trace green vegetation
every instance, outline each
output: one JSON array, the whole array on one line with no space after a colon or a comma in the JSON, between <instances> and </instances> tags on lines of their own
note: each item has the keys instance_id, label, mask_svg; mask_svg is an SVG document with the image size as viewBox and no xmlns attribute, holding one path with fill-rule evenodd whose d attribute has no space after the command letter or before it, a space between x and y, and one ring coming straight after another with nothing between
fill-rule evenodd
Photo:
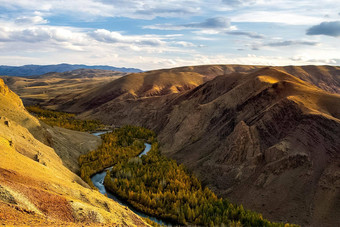
<instances>
[{"instance_id":1,"label":"green vegetation","mask_svg":"<svg viewBox=\"0 0 340 227\"><path fill-rule=\"evenodd\" d=\"M90 186L94 188L94 186L90 178L92 175L120 162L125 162L131 158L136 156L144 150L144 141L151 143L155 141L155 133L151 131L144 128L131 126L125 126L125 127L118 129L113 130L111 133L106 133L101 136L102 140L102 144L97 149L79 157L80 170L81 176Z\"/></svg>"},{"instance_id":2,"label":"green vegetation","mask_svg":"<svg viewBox=\"0 0 340 227\"><path fill-rule=\"evenodd\" d=\"M107 174L104 183L107 189L127 201L136 208L150 215L155 216L184 225L193 224L207 226L223 225L240 226L285 226L281 223L272 223L262 218L261 214L246 210L241 206L235 205L227 201L217 197L213 192L206 187L203 187L198 179L187 171L183 166L161 155L158 148L158 144L152 131L140 127L126 126L108 134L102 135L103 143L98 149L80 157L79 160L81 167L81 177L92 186L90 176L97 172L101 171L107 167L114 165L110 174ZM144 148L144 140L152 144L151 150L139 159L138 155Z\"/></svg>"},{"instance_id":3,"label":"green vegetation","mask_svg":"<svg viewBox=\"0 0 340 227\"><path fill-rule=\"evenodd\" d=\"M224 224L228 225L253 226L284 226L284 224L272 223L262 218L262 215L245 209L241 205L239 206L217 197L213 192L206 187L204 189L196 177L186 171L182 165L178 165L175 161L162 156L159 151L157 142L154 142L150 151L144 156L131 158L127 161L122 161L115 165L111 171L111 175L107 175L104 183L107 189L115 193L122 198L126 200L135 207L140 210L151 215L174 221L184 225L193 224L207 226L214 226Z\"/></svg>"},{"instance_id":4,"label":"green vegetation","mask_svg":"<svg viewBox=\"0 0 340 227\"><path fill-rule=\"evenodd\" d=\"M105 126L99 122L101 121L95 120L81 120L74 118L77 116L74 114L66 113L62 112L43 109L41 107L37 106L29 106L25 108L29 111L29 112L33 114L40 120L51 126L56 126L79 131L92 131L99 130Z\"/></svg>"}]
</instances>

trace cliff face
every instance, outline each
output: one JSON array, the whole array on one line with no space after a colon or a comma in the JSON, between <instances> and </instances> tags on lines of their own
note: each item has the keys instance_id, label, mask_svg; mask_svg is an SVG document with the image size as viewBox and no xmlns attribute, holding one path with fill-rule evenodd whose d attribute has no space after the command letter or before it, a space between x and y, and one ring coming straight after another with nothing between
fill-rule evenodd
<instances>
[{"instance_id":1,"label":"cliff face","mask_svg":"<svg viewBox=\"0 0 340 227\"><path fill-rule=\"evenodd\" d=\"M53 128L40 125L39 121L29 114L25 109L19 97L14 94L0 79L0 151L1 155L0 162L0 223L7 225L76 225L81 223L98 224L102 223L140 226L145 224L130 211L97 192L89 189L82 180L63 165L63 161L52 148L43 143L49 140L45 135L51 135L48 131L56 133ZM64 141L65 147L70 142ZM57 139L62 140L63 136ZM39 135L39 139L34 135Z\"/></svg>"},{"instance_id":2,"label":"cliff face","mask_svg":"<svg viewBox=\"0 0 340 227\"><path fill-rule=\"evenodd\" d=\"M332 226L336 224L340 205L338 201L339 187L340 125L340 95L329 93L286 72L271 67L260 69L246 73L235 73L219 76L190 90L175 94L142 98L111 100L90 111L83 113L82 117L94 117L116 125L131 124L143 125L158 131L162 152L184 164L194 171L204 183L212 187L214 191L236 203L241 203L246 207L262 213L266 217L276 221L287 221L304 225L322 226Z\"/></svg>"}]
</instances>

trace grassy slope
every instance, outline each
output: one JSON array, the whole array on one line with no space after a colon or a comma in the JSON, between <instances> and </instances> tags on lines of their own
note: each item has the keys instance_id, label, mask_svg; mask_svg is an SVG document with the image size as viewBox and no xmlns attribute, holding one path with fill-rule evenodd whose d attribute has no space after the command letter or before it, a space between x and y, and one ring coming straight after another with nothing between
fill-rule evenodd
<instances>
[{"instance_id":1,"label":"grassy slope","mask_svg":"<svg viewBox=\"0 0 340 227\"><path fill-rule=\"evenodd\" d=\"M12 92L4 85L2 80L0 80L0 148L1 152L0 167L0 223L10 225L14 224L19 225L49 225L53 224L57 225L74 224L78 222L85 223L106 223L137 226L145 225L144 222L130 211L96 191L91 190L80 185L82 181L78 176L74 174L63 165L62 161L52 148L45 145L36 139L30 131L35 133L39 130L43 132L39 122L26 111L19 97Z\"/></svg>"}]
</instances>

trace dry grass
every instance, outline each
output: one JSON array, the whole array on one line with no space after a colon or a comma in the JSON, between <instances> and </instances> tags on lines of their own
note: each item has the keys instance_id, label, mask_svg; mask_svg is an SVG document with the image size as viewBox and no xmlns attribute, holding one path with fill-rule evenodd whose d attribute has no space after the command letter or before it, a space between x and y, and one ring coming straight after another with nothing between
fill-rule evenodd
<instances>
[{"instance_id":1,"label":"dry grass","mask_svg":"<svg viewBox=\"0 0 340 227\"><path fill-rule=\"evenodd\" d=\"M90 223L95 222L99 225L103 224L120 225L126 224L133 226L145 225L143 221L135 217L133 213L115 202L96 191L84 187L77 183L82 181L77 176L64 166L59 156L55 153L53 149L45 145L36 139L26 127L29 126L32 132L40 128L41 132L43 131L38 121L25 110L18 96L11 92L0 80L0 149L1 153L0 166L0 185L13 196L17 204L12 204L5 202L0 202L0 224L13 225L13 224L20 225L64 225L75 224L78 219L75 208L71 201L77 203L79 207L86 207L87 212L83 215L90 216L86 222ZM39 157L39 162L36 158L37 154Z\"/></svg>"}]
</instances>

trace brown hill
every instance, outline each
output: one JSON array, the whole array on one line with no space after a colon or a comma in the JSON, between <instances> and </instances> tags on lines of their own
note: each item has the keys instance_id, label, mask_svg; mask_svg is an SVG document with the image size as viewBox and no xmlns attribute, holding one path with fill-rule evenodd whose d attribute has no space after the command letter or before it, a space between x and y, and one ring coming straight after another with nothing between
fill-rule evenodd
<instances>
[{"instance_id":1,"label":"brown hill","mask_svg":"<svg viewBox=\"0 0 340 227\"><path fill-rule=\"evenodd\" d=\"M130 74L121 78L114 82L113 81L102 86L98 86L91 90L84 91L71 98L70 97L58 96L45 105L50 108L55 108L72 112L82 112L86 110L92 109L112 100L117 100L136 99L140 98L161 96L178 93L194 88L206 81L210 80L218 75L222 75L237 71L240 72L247 72L258 68L258 66L226 65L213 65L209 66L192 66L157 70L146 72Z\"/></svg>"},{"instance_id":2,"label":"brown hill","mask_svg":"<svg viewBox=\"0 0 340 227\"><path fill-rule=\"evenodd\" d=\"M37 120L26 111L19 97L15 94L0 80L0 151L1 155L0 162L0 221L1 225L40 226L93 225L123 225L142 226L146 224L130 211L97 192L90 189L80 178L65 167L62 160L57 154L55 150L40 141L60 141L64 139L62 147L66 147L68 152L73 152L72 148L75 142L70 143L65 136L67 132L57 131L53 128L41 125ZM99 142L91 135L82 135L86 139ZM78 153L89 148L78 148ZM34 136L39 134L39 140ZM59 149L60 153L66 152ZM52 137L44 137L48 134ZM80 138L81 134L76 136Z\"/></svg>"},{"instance_id":3,"label":"brown hill","mask_svg":"<svg viewBox=\"0 0 340 227\"><path fill-rule=\"evenodd\" d=\"M340 94L340 67L336 66L318 66L311 65L307 66L294 66L274 67L278 69L286 72L297 77L318 87L324 90L332 93L336 93Z\"/></svg>"},{"instance_id":4,"label":"brown hill","mask_svg":"<svg viewBox=\"0 0 340 227\"><path fill-rule=\"evenodd\" d=\"M127 74L126 73L103 70L89 69L80 69L63 73L50 73L39 76L29 77L23 77L3 76L1 77L9 87L21 97L25 105L39 104L43 104L53 98L58 97L62 97L66 99L71 99L80 93L86 92L92 88L100 86Z\"/></svg>"},{"instance_id":5,"label":"brown hill","mask_svg":"<svg viewBox=\"0 0 340 227\"><path fill-rule=\"evenodd\" d=\"M265 66L229 65L203 65L199 66L191 66L168 69L156 70L147 72L131 74L116 81L98 84L93 84L89 89L79 86L74 92L68 93L63 92L62 95L49 95L44 101L50 98L50 101L42 103L49 108L73 112L83 112L97 107L105 103L115 100L137 99L144 97L151 97L162 96L182 92L193 88L201 84L218 76L225 75L229 75L235 73L249 73L264 67ZM340 93L340 67L332 66L286 66L284 67L273 67L279 70L287 72L294 76L314 85L326 91L333 93ZM26 95L31 96L32 90L26 89ZM21 91L12 85L13 89L21 94ZM66 79L63 84L70 83ZM39 96L41 91L37 90ZM79 70L78 75L82 75Z\"/></svg>"},{"instance_id":6,"label":"brown hill","mask_svg":"<svg viewBox=\"0 0 340 227\"><path fill-rule=\"evenodd\" d=\"M204 183L209 185L220 195L228 197L231 201L244 204L248 208L253 209L276 221L287 221L304 225L322 226L333 226L338 224L338 214L340 210L339 198L340 114L340 95L327 92L290 74L273 67L265 67L245 73L231 73L217 77L190 90L164 95L125 96L127 92L110 99L97 107L82 114L83 117L97 118L116 125L131 124L142 125L156 130L159 134L159 139L162 145L162 152L184 164L194 171ZM328 84L324 78L314 79L314 74L309 72L309 80L313 80L315 85L337 89L336 76L329 76L334 83ZM115 86L118 81L112 82L111 87Z\"/></svg>"},{"instance_id":7,"label":"brown hill","mask_svg":"<svg viewBox=\"0 0 340 227\"><path fill-rule=\"evenodd\" d=\"M145 97L159 96L177 93L194 88L203 83L204 77L198 73L192 72L186 72L188 73L180 72L176 73L159 70L144 73L130 74L104 85L105 86L98 87L87 93L84 93L77 98L70 101L68 99L62 108L73 112L81 112L92 108L97 107L106 102L114 100L133 99ZM63 100L54 100L49 103L63 103Z\"/></svg>"}]
</instances>

